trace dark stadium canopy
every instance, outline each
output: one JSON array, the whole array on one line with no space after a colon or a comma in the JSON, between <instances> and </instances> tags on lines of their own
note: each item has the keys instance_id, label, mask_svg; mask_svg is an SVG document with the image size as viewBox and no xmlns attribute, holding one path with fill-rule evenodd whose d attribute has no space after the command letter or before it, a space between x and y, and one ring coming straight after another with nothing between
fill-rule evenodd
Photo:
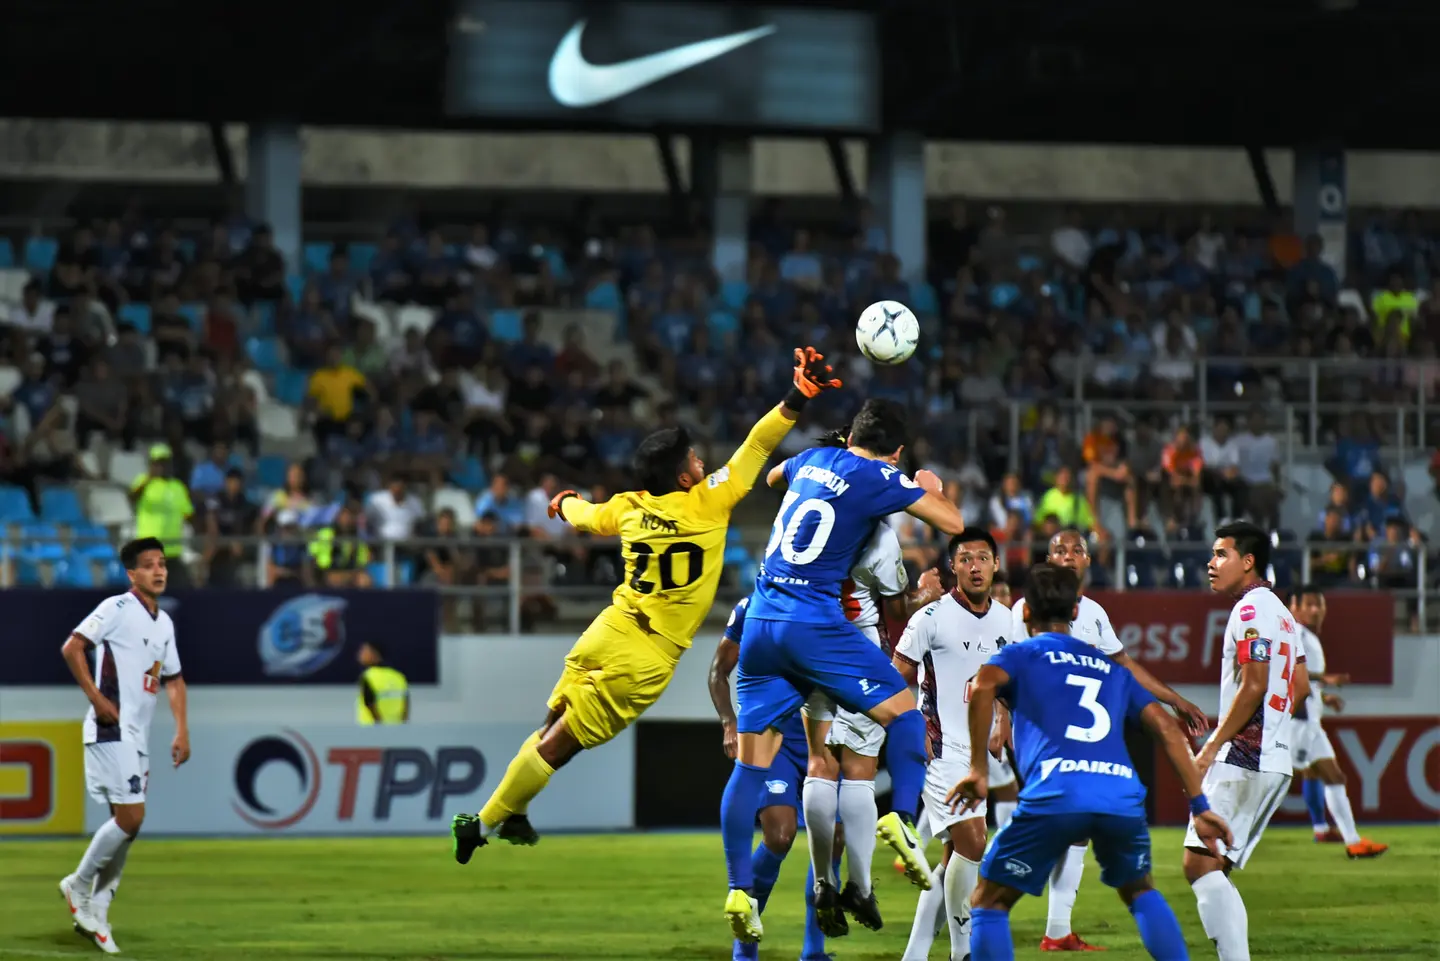
<instances>
[{"instance_id":1,"label":"dark stadium canopy","mask_svg":"<svg viewBox=\"0 0 1440 961\"><path fill-rule=\"evenodd\" d=\"M886 127L918 127L931 137L1008 141L1284 145L1328 141L1354 148L1436 148L1440 131L1425 112L1440 88L1440 60L1430 51L1440 18L1440 5L1376 0L1253 0L1147 3L1137 0L892 0L880 3L824 4L876 11L883 45L883 116ZM181 3L165 0L94 3L75 0L13 0L5 5L0 55L7 81L0 84L0 114L12 116L213 121L292 120L308 123L420 128L481 127L445 116L443 92L454 3L419 0L344 3L328 0Z\"/></svg>"}]
</instances>

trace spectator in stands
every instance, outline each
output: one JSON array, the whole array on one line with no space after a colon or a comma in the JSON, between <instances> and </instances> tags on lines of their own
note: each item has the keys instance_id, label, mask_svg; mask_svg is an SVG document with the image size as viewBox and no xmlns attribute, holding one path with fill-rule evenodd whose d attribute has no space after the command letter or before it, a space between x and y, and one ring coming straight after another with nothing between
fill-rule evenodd
<instances>
[{"instance_id":1,"label":"spectator in stands","mask_svg":"<svg viewBox=\"0 0 1440 961\"><path fill-rule=\"evenodd\" d=\"M413 430L406 446L408 474L427 484L433 489L443 485L445 474L453 459L451 435L440 418L432 409L417 409L415 413Z\"/></svg>"},{"instance_id":2,"label":"spectator in stands","mask_svg":"<svg viewBox=\"0 0 1440 961\"><path fill-rule=\"evenodd\" d=\"M1008 514L1013 513L1019 514L1028 529L1036 519L1034 499L1030 492L1024 488L1019 475L1012 472L1004 475L998 490L990 499L989 505L990 527L1004 529L1008 523Z\"/></svg>"},{"instance_id":3,"label":"spectator in stands","mask_svg":"<svg viewBox=\"0 0 1440 961\"><path fill-rule=\"evenodd\" d=\"M370 494L366 504L366 511L369 522L368 529L383 542L403 542L413 538L426 513L424 506L418 497L408 489L405 476L398 472L391 474L386 488Z\"/></svg>"},{"instance_id":4,"label":"spectator in stands","mask_svg":"<svg viewBox=\"0 0 1440 961\"><path fill-rule=\"evenodd\" d=\"M61 306L54 316L51 331L38 338L36 351L45 357L47 374L58 382L62 389L67 389L74 384L89 357L89 347L75 335L72 315L68 306Z\"/></svg>"},{"instance_id":5,"label":"spectator in stands","mask_svg":"<svg viewBox=\"0 0 1440 961\"><path fill-rule=\"evenodd\" d=\"M1336 479L1349 487L1353 497L1360 497L1374 472L1381 469L1380 452L1380 443L1373 431L1368 418L1362 414L1355 414L1344 421L1337 436L1334 454L1326 461L1325 466Z\"/></svg>"},{"instance_id":6,"label":"spectator in stands","mask_svg":"<svg viewBox=\"0 0 1440 961\"><path fill-rule=\"evenodd\" d=\"M195 338L189 320L180 314L180 299L174 293L167 293L156 302L152 311L150 335L156 346L158 363L164 363L170 356L176 356L183 360L189 357L195 346Z\"/></svg>"},{"instance_id":7,"label":"spectator in stands","mask_svg":"<svg viewBox=\"0 0 1440 961\"><path fill-rule=\"evenodd\" d=\"M593 471L597 457L594 439L588 428L586 412L583 408L572 407L566 410L548 436L542 440L542 449L545 453L544 468L568 477L585 477Z\"/></svg>"},{"instance_id":8,"label":"spectator in stands","mask_svg":"<svg viewBox=\"0 0 1440 961\"><path fill-rule=\"evenodd\" d=\"M1198 354L1194 331L1184 324L1178 312L1172 312L1170 319L1157 335L1154 358L1149 365L1153 389L1162 397L1182 397L1194 381Z\"/></svg>"},{"instance_id":9,"label":"spectator in stands","mask_svg":"<svg viewBox=\"0 0 1440 961\"><path fill-rule=\"evenodd\" d=\"M405 403L427 385L439 379L439 375L429 351L419 330L413 327L405 329L401 344L392 350L388 363L390 377L393 382L392 396L394 400Z\"/></svg>"},{"instance_id":10,"label":"spectator in stands","mask_svg":"<svg viewBox=\"0 0 1440 961\"><path fill-rule=\"evenodd\" d=\"M201 509L206 536L204 557L208 573L207 584L213 587L238 587L241 564L255 555L240 539L252 534L260 512L246 494L244 473L238 467L226 469L220 489L209 491L204 498ZM217 446L210 463L215 463L215 456L224 449L222 444ZM192 490L197 488L192 479Z\"/></svg>"},{"instance_id":11,"label":"spectator in stands","mask_svg":"<svg viewBox=\"0 0 1440 961\"><path fill-rule=\"evenodd\" d=\"M1228 417L1220 416L1214 419L1210 433L1201 439L1200 449L1203 466L1201 474L1203 491L1211 498L1215 521L1242 517L1248 504L1246 484L1240 474L1240 447L1237 439L1231 435L1231 425Z\"/></svg>"},{"instance_id":12,"label":"spectator in stands","mask_svg":"<svg viewBox=\"0 0 1440 961\"><path fill-rule=\"evenodd\" d=\"M544 367L537 363L533 363L524 369L518 380L513 380L509 386L507 398L509 409L517 416L523 419L527 416L544 412L554 406L558 398L557 386Z\"/></svg>"},{"instance_id":13,"label":"spectator in stands","mask_svg":"<svg viewBox=\"0 0 1440 961\"><path fill-rule=\"evenodd\" d=\"M1419 586L1419 556L1426 549L1418 531L1413 528L1403 516L1392 515L1385 519L1383 531L1377 531L1370 541L1368 556L1368 568L1379 588L1394 591L1415 591ZM1410 631L1419 634L1418 609L1414 600L1408 600L1407 605L1410 612Z\"/></svg>"},{"instance_id":14,"label":"spectator in stands","mask_svg":"<svg viewBox=\"0 0 1440 961\"><path fill-rule=\"evenodd\" d=\"M1018 586L1024 583L1024 573L1028 568L1033 548L1031 526L1024 515L1018 510L1010 510L1005 513L1002 525L992 528L992 534L995 538L1001 555L1002 566L1010 572L1011 582Z\"/></svg>"},{"instance_id":15,"label":"spectator in stands","mask_svg":"<svg viewBox=\"0 0 1440 961\"><path fill-rule=\"evenodd\" d=\"M1101 416L1094 431L1085 437L1082 448L1082 456L1087 467L1086 478L1086 494L1093 517L1101 517L1101 500L1120 501L1125 506L1127 526L1133 528L1139 525L1134 478L1125 457L1124 442L1120 435L1118 423L1113 415L1106 414Z\"/></svg>"},{"instance_id":16,"label":"spectator in stands","mask_svg":"<svg viewBox=\"0 0 1440 961\"><path fill-rule=\"evenodd\" d=\"M317 530L308 544L308 553L323 586L334 588L368 588L373 586L373 580L367 569L371 559L370 548L361 540L356 510L347 503L337 512L332 525Z\"/></svg>"},{"instance_id":17,"label":"spectator in stands","mask_svg":"<svg viewBox=\"0 0 1440 961\"><path fill-rule=\"evenodd\" d=\"M563 348L555 359L554 369L557 376L568 377L573 371L577 371L589 382L596 378L600 371L599 365L589 353L585 346L584 332L577 323L565 326Z\"/></svg>"},{"instance_id":18,"label":"spectator in stands","mask_svg":"<svg viewBox=\"0 0 1440 961\"><path fill-rule=\"evenodd\" d=\"M472 586L481 580L482 573L478 567L480 550L463 542L463 533L458 528L455 510L446 507L435 516L433 536L451 542L432 545L424 549L424 556L427 579L443 587ZM459 613L460 597L452 593L443 593L441 597L442 618L445 630L453 632L460 630ZM483 606L480 598L472 596L470 600L471 626L475 632L483 631ZM477 534L480 525L477 520Z\"/></svg>"},{"instance_id":19,"label":"spectator in stands","mask_svg":"<svg viewBox=\"0 0 1440 961\"><path fill-rule=\"evenodd\" d=\"M350 318L352 301L359 288L358 283L352 275L348 254L345 249L338 247L331 252L327 272L316 279L320 301L333 318L341 325L347 324Z\"/></svg>"},{"instance_id":20,"label":"spectator in stands","mask_svg":"<svg viewBox=\"0 0 1440 961\"><path fill-rule=\"evenodd\" d=\"M442 234L437 230L431 230L427 237L424 249L416 262L417 281L412 294L417 303L434 308L441 308L452 295L456 288L457 262L447 248Z\"/></svg>"},{"instance_id":21,"label":"spectator in stands","mask_svg":"<svg viewBox=\"0 0 1440 961\"><path fill-rule=\"evenodd\" d=\"M502 533L501 520L495 512L488 512L478 516L473 531L480 541L475 550L476 583L483 587L491 588L508 587L512 577L509 547L494 542ZM472 598L472 615L475 630L482 631L485 606L492 602L478 596Z\"/></svg>"},{"instance_id":22,"label":"spectator in stands","mask_svg":"<svg viewBox=\"0 0 1440 961\"><path fill-rule=\"evenodd\" d=\"M1278 443L1275 437L1265 430L1264 414L1257 408L1248 414L1244 429L1234 437L1238 462L1238 478L1245 488L1243 511L1256 523L1266 530L1273 530L1279 526L1279 506L1280 500Z\"/></svg>"},{"instance_id":23,"label":"spectator in stands","mask_svg":"<svg viewBox=\"0 0 1440 961\"><path fill-rule=\"evenodd\" d=\"M482 223L477 223L472 226L470 240L465 249L465 262L473 275L482 275L492 270L499 264L500 256L491 244L488 226Z\"/></svg>"},{"instance_id":24,"label":"spectator in stands","mask_svg":"<svg viewBox=\"0 0 1440 961\"><path fill-rule=\"evenodd\" d=\"M1352 578L1356 563L1354 551L1345 545L1352 540L1346 529L1346 519L1343 511L1331 505L1322 514L1321 525L1309 535L1310 549L1311 580L1323 586L1334 587L1342 586Z\"/></svg>"},{"instance_id":25,"label":"spectator in stands","mask_svg":"<svg viewBox=\"0 0 1440 961\"><path fill-rule=\"evenodd\" d=\"M431 329L432 350L442 366L456 366L468 369L479 363L485 355L490 336L482 317L476 309L471 291L467 288L456 291Z\"/></svg>"},{"instance_id":26,"label":"spectator in stands","mask_svg":"<svg viewBox=\"0 0 1440 961\"><path fill-rule=\"evenodd\" d=\"M52 326L56 308L54 303L43 299L43 289L40 281L32 279L25 284L22 292L21 303L10 307L4 323L11 330L38 337L49 333Z\"/></svg>"},{"instance_id":27,"label":"spectator in stands","mask_svg":"<svg viewBox=\"0 0 1440 961\"><path fill-rule=\"evenodd\" d=\"M505 360L506 371L512 381L523 374L529 367L537 365L548 375L554 368L556 358L554 352L541 338L541 314L537 311L528 311L523 318L521 340L510 347Z\"/></svg>"},{"instance_id":28,"label":"spectator in stands","mask_svg":"<svg viewBox=\"0 0 1440 961\"><path fill-rule=\"evenodd\" d=\"M22 481L29 489L34 507L38 510L40 505L39 492L47 484L66 484L87 476L79 460L79 448L69 413L63 405L57 404L50 408L26 436L22 445L23 459Z\"/></svg>"},{"instance_id":29,"label":"spectator in stands","mask_svg":"<svg viewBox=\"0 0 1440 961\"><path fill-rule=\"evenodd\" d=\"M1075 487L1073 470L1067 465L1059 468L1055 474L1054 485L1042 495L1036 509L1038 516L1054 519L1061 528L1076 528L1086 532L1097 528L1096 520L1089 503Z\"/></svg>"},{"instance_id":30,"label":"spectator in stands","mask_svg":"<svg viewBox=\"0 0 1440 961\"><path fill-rule=\"evenodd\" d=\"M129 494L136 514L135 533L136 538L157 537L164 543L170 584L173 588L190 586L189 573L183 561L185 526L194 514L194 508L186 485L173 475L173 452L168 444L160 443L152 446L149 452L150 463L148 471L134 480Z\"/></svg>"},{"instance_id":31,"label":"spectator in stands","mask_svg":"<svg viewBox=\"0 0 1440 961\"><path fill-rule=\"evenodd\" d=\"M223 441L212 444L208 458L196 464L191 473L188 486L193 497L205 499L216 497L224 490L231 467L229 445Z\"/></svg>"},{"instance_id":32,"label":"spectator in stands","mask_svg":"<svg viewBox=\"0 0 1440 961\"><path fill-rule=\"evenodd\" d=\"M1400 497L1392 490L1388 477L1382 471L1376 470L1371 473L1365 495L1361 498L1355 518L1359 538L1372 540L1380 535L1387 521L1394 516L1404 520L1404 508Z\"/></svg>"},{"instance_id":33,"label":"spectator in stands","mask_svg":"<svg viewBox=\"0 0 1440 961\"><path fill-rule=\"evenodd\" d=\"M233 268L241 302L249 306L258 301L282 301L285 297L285 282L286 266L283 257L274 244L273 232L268 225L262 224L255 228L245 248L233 262Z\"/></svg>"},{"instance_id":34,"label":"spectator in stands","mask_svg":"<svg viewBox=\"0 0 1440 961\"><path fill-rule=\"evenodd\" d=\"M233 444L246 444L250 448L252 457L258 457L260 441L258 418L258 400L252 387L243 379L241 371L234 365L222 361L216 376L213 428L215 437Z\"/></svg>"},{"instance_id":35,"label":"spectator in stands","mask_svg":"<svg viewBox=\"0 0 1440 961\"><path fill-rule=\"evenodd\" d=\"M475 503L475 513L478 518L488 514L494 515L497 523L496 529L505 536L524 532L526 523L526 508L524 499L512 489L509 475L502 471L494 474L487 490L480 494Z\"/></svg>"},{"instance_id":36,"label":"spectator in stands","mask_svg":"<svg viewBox=\"0 0 1440 961\"><path fill-rule=\"evenodd\" d=\"M92 360L85 375L81 377L74 390L77 406L76 436L81 447L88 448L91 435L98 432L113 444L121 444L127 450L133 448L136 436L135 426L129 415L129 395L124 385L111 374L109 366L102 358Z\"/></svg>"},{"instance_id":37,"label":"spectator in stands","mask_svg":"<svg viewBox=\"0 0 1440 961\"><path fill-rule=\"evenodd\" d=\"M310 584L313 579L306 543L300 527L300 513L288 508L275 513L276 528L274 541L270 546L270 555L267 567L267 581L269 586Z\"/></svg>"},{"instance_id":38,"label":"spectator in stands","mask_svg":"<svg viewBox=\"0 0 1440 961\"><path fill-rule=\"evenodd\" d=\"M288 350L291 366L303 370L314 370L323 363L331 348L340 343L340 336L330 313L324 306L318 286L312 282L305 287L298 306L280 326Z\"/></svg>"},{"instance_id":39,"label":"spectator in stands","mask_svg":"<svg viewBox=\"0 0 1440 961\"><path fill-rule=\"evenodd\" d=\"M1163 509L1167 529L1172 531L1181 526L1189 526L1196 519L1200 505L1202 476L1204 465L1203 456L1188 427L1182 425L1176 428L1172 442L1163 449L1161 461L1165 477L1162 489Z\"/></svg>"},{"instance_id":40,"label":"spectator in stands","mask_svg":"<svg viewBox=\"0 0 1440 961\"><path fill-rule=\"evenodd\" d=\"M500 438L509 434L512 429L506 414L508 406L508 385L499 366L477 367L472 371L460 372L458 380L463 400L463 428L470 441L471 450L483 456L497 447Z\"/></svg>"},{"instance_id":41,"label":"spectator in stands","mask_svg":"<svg viewBox=\"0 0 1440 961\"><path fill-rule=\"evenodd\" d=\"M171 356L162 379L160 393L167 417L177 417L184 426L185 435L207 445L213 441L216 392L215 380L207 357L197 352L182 365L178 357Z\"/></svg>"},{"instance_id":42,"label":"spectator in stands","mask_svg":"<svg viewBox=\"0 0 1440 961\"><path fill-rule=\"evenodd\" d=\"M1394 323L1399 327L1405 340L1409 339L1412 321L1419 312L1419 301L1416 295L1406 284L1404 272L1393 268L1388 274L1385 288L1376 292L1372 297L1370 307L1378 328Z\"/></svg>"},{"instance_id":43,"label":"spectator in stands","mask_svg":"<svg viewBox=\"0 0 1440 961\"><path fill-rule=\"evenodd\" d=\"M228 293L220 293L211 297L204 317L203 328L203 349L214 359L221 362L234 362L239 358L241 345L240 326L232 298Z\"/></svg>"},{"instance_id":44,"label":"spectator in stands","mask_svg":"<svg viewBox=\"0 0 1440 961\"><path fill-rule=\"evenodd\" d=\"M1324 240L1318 235L1311 235L1305 239L1305 256L1289 270L1286 276L1287 296L1292 301L1299 301L1308 297L1316 297L1325 304L1335 304L1340 289L1339 280L1335 270L1324 258Z\"/></svg>"},{"instance_id":45,"label":"spectator in stands","mask_svg":"<svg viewBox=\"0 0 1440 961\"><path fill-rule=\"evenodd\" d=\"M256 533L264 535L266 526L283 511L293 511L298 525L301 518L317 505L317 500L312 494L310 481L304 465L298 462L291 462L286 469L283 488L273 492L261 510Z\"/></svg>"},{"instance_id":46,"label":"spectator in stands","mask_svg":"<svg viewBox=\"0 0 1440 961\"><path fill-rule=\"evenodd\" d=\"M36 353L31 355L25 367L23 377L12 393L12 401L26 409L31 426L38 424L60 396L60 390L54 379L48 375L44 355Z\"/></svg>"},{"instance_id":47,"label":"spectator in stands","mask_svg":"<svg viewBox=\"0 0 1440 961\"><path fill-rule=\"evenodd\" d=\"M823 265L820 257L813 249L809 230L797 229L792 236L791 249L781 258L779 266L781 278L788 283L805 290L814 290L819 288L821 282Z\"/></svg>"},{"instance_id":48,"label":"spectator in stands","mask_svg":"<svg viewBox=\"0 0 1440 961\"><path fill-rule=\"evenodd\" d=\"M346 422L356 413L357 399L368 399L368 383L362 374L353 367L345 365L340 347L331 346L327 352L325 365L311 374L305 404L306 412L312 419L312 427L317 445L323 447L325 439L330 433L344 431Z\"/></svg>"}]
</instances>

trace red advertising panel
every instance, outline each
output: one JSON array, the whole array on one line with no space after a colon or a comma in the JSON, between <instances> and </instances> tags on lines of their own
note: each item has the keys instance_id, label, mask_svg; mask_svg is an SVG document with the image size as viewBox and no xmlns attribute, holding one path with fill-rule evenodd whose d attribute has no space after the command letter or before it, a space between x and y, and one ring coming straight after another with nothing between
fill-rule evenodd
<instances>
[{"instance_id":1,"label":"red advertising panel","mask_svg":"<svg viewBox=\"0 0 1440 961\"><path fill-rule=\"evenodd\" d=\"M1342 718L1326 719L1325 727L1335 751L1337 761L1347 777L1348 794L1358 823L1363 827L1369 821L1440 821L1440 717ZM1156 824L1181 825L1188 820L1187 802L1177 777L1163 756L1157 756L1154 787ZM1307 820L1297 784L1292 785L1292 794L1275 818L1276 822L1303 822Z\"/></svg>"},{"instance_id":2,"label":"red advertising panel","mask_svg":"<svg viewBox=\"0 0 1440 961\"><path fill-rule=\"evenodd\" d=\"M1234 599L1226 595L1203 592L1156 590L1128 592L1095 591L1089 595L1107 611L1118 636L1130 655L1144 664L1159 678L1171 684L1203 683L1218 684L1224 631ZM1326 593L1328 611L1322 634L1328 671L1350 674L1352 684L1390 684L1393 680L1394 601L1387 592L1338 591Z\"/></svg>"}]
</instances>

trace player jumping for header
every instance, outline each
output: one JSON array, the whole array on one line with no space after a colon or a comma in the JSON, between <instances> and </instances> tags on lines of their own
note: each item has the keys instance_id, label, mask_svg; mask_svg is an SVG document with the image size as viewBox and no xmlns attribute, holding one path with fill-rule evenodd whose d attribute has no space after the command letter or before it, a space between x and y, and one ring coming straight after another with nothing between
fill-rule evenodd
<instances>
[{"instance_id":1,"label":"player jumping for header","mask_svg":"<svg viewBox=\"0 0 1440 961\"><path fill-rule=\"evenodd\" d=\"M1075 842L1089 840L1102 867L1102 882L1115 889L1131 911L1147 951L1159 961L1188 961L1188 950L1176 916L1152 882L1150 838L1144 811L1145 789L1128 754L1123 737L1125 719L1140 720L1160 742L1190 799L1196 842L1213 848L1232 841L1230 830L1202 793L1201 777L1180 726L1125 668L1063 631L1076 617L1080 583L1075 571L1044 564L1031 570L1026 588L1030 641L1004 646L974 678L968 710L971 743L983 743L991 731L996 698L1009 702L1016 752L1024 783L1018 808L1007 827L996 836L980 867L981 881L972 895L971 961L1012 961L1014 954L1008 912L1023 894L1039 895L1053 867ZM949 803L971 809L980 807L987 794L988 766L982 753L973 753L970 774L950 791Z\"/></svg>"},{"instance_id":2,"label":"player jumping for header","mask_svg":"<svg viewBox=\"0 0 1440 961\"><path fill-rule=\"evenodd\" d=\"M77 869L58 885L69 907L75 930L94 942L104 953L119 953L107 917L131 848L144 820L149 770L149 731L159 689L164 685L177 730L171 746L171 760L177 768L190 758L186 693L171 617L157 605L168 581L164 546L157 538L141 538L123 545L119 555L132 585L131 591L104 599L62 645L63 658L91 705L84 718L85 772L89 796L108 805L111 816L95 833ZM92 674L90 660L93 651L96 664Z\"/></svg>"},{"instance_id":3,"label":"player jumping for header","mask_svg":"<svg viewBox=\"0 0 1440 961\"><path fill-rule=\"evenodd\" d=\"M841 586L882 518L903 509L947 533L958 533L964 526L959 510L940 494L939 478L922 470L913 482L895 466L907 441L905 414L897 403L871 399L853 420L848 449L817 448L801 452L770 471L770 486L788 489L777 515L749 607L742 641L738 681L738 756L721 803L722 834L730 884L724 911L735 938L756 942L763 936L751 868L751 843L759 795L782 740L778 725L806 703L807 738L816 745L819 722L833 722L835 703L886 726L895 810L880 819L877 834L906 859L907 875L923 888L930 885L929 868L914 832L913 821L925 775L925 723L907 686L881 649L845 619L840 600ZM813 858L825 845L811 844L818 912L839 903L830 858L816 865ZM810 821L808 830L824 832L827 826Z\"/></svg>"},{"instance_id":4,"label":"player jumping for header","mask_svg":"<svg viewBox=\"0 0 1440 961\"><path fill-rule=\"evenodd\" d=\"M546 721L522 746L479 815L459 814L452 821L453 854L461 865L493 834L513 844L535 844L539 839L525 812L556 770L582 750L593 749L614 738L660 698L713 601L723 567L722 558L731 511L752 486L763 466L809 400L840 383L814 348L796 349L793 385L781 404L762 416L724 467L707 476L684 428L668 428L653 433L640 444L634 459L642 490L618 494L600 505L585 502L572 490L558 492L548 509L583 533L620 537L626 570L609 606L598 615L567 655L562 674L549 700Z\"/></svg>"}]
</instances>

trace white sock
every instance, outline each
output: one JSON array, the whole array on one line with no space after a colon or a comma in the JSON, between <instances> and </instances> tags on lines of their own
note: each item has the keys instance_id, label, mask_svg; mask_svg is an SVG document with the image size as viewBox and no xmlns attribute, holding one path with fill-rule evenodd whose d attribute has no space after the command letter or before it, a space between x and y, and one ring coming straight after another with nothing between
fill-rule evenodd
<instances>
[{"instance_id":1,"label":"white sock","mask_svg":"<svg viewBox=\"0 0 1440 961\"><path fill-rule=\"evenodd\" d=\"M926 961L930 950L945 920L946 913L944 880L947 873L947 866L943 857L940 864L932 873L932 887L920 893L909 939L901 961Z\"/></svg>"},{"instance_id":2,"label":"white sock","mask_svg":"<svg viewBox=\"0 0 1440 961\"><path fill-rule=\"evenodd\" d=\"M876 827L878 820L874 782L866 780L842 780L838 794L838 809L840 820L845 826L845 845L847 856L849 880L857 885L863 895L869 895L871 888L871 865L876 843Z\"/></svg>"},{"instance_id":3,"label":"white sock","mask_svg":"<svg viewBox=\"0 0 1440 961\"><path fill-rule=\"evenodd\" d=\"M134 839L129 837L114 854L108 864L98 872L94 885L93 902L96 914L102 918L106 917L110 904L113 900L124 869L129 850L132 846Z\"/></svg>"},{"instance_id":4,"label":"white sock","mask_svg":"<svg viewBox=\"0 0 1440 961\"><path fill-rule=\"evenodd\" d=\"M1083 874L1085 846L1071 846L1052 872L1049 883L1046 936L1055 939L1063 939L1073 932L1071 925L1073 909Z\"/></svg>"},{"instance_id":5,"label":"white sock","mask_svg":"<svg viewBox=\"0 0 1440 961\"><path fill-rule=\"evenodd\" d=\"M996 831L1004 828L1009 822L1018 806L1018 802L1006 801L996 801L993 805L993 809L995 813Z\"/></svg>"},{"instance_id":6,"label":"white sock","mask_svg":"<svg viewBox=\"0 0 1440 961\"><path fill-rule=\"evenodd\" d=\"M835 825L838 807L838 783L816 777L807 777L802 794L802 806L805 819L808 845L816 880L829 879L833 885L838 886L833 867Z\"/></svg>"},{"instance_id":7,"label":"white sock","mask_svg":"<svg viewBox=\"0 0 1440 961\"><path fill-rule=\"evenodd\" d=\"M91 889L99 872L108 864L116 854L131 838L119 826L115 819L111 818L104 823L94 835L76 871L76 879L87 892Z\"/></svg>"},{"instance_id":8,"label":"white sock","mask_svg":"<svg viewBox=\"0 0 1440 961\"><path fill-rule=\"evenodd\" d=\"M931 820L923 811L915 826L919 845L922 850L926 848L934 837L931 828Z\"/></svg>"},{"instance_id":9,"label":"white sock","mask_svg":"<svg viewBox=\"0 0 1440 961\"><path fill-rule=\"evenodd\" d=\"M1346 786L1342 784L1327 784L1324 788L1326 806L1334 820L1346 844L1351 845L1358 843L1361 839L1357 829Z\"/></svg>"},{"instance_id":10,"label":"white sock","mask_svg":"<svg viewBox=\"0 0 1440 961\"><path fill-rule=\"evenodd\" d=\"M969 943L970 899L977 885L979 874L979 864L952 851L944 881L944 896L951 941L951 957L956 959L963 958L969 953Z\"/></svg>"},{"instance_id":11,"label":"white sock","mask_svg":"<svg viewBox=\"0 0 1440 961\"><path fill-rule=\"evenodd\" d=\"M1192 887L1197 899L1198 912L1206 934L1215 944L1220 961L1250 961L1248 942L1248 917L1245 905L1238 891L1222 871L1214 871L1193 882Z\"/></svg>"}]
</instances>

